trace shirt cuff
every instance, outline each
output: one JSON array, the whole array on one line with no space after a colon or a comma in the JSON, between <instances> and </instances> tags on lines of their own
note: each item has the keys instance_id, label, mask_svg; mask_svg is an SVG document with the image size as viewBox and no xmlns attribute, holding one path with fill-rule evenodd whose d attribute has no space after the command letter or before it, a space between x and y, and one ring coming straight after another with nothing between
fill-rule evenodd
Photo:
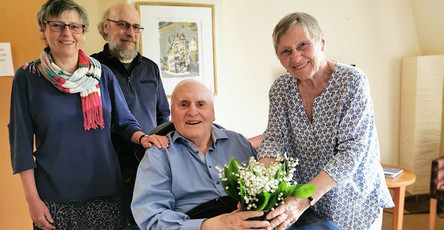
<instances>
[{"instance_id":1,"label":"shirt cuff","mask_svg":"<svg viewBox=\"0 0 444 230\"><path fill-rule=\"evenodd\" d=\"M207 219L191 219L186 221L182 224L182 225L180 229L183 230L193 230L200 229L202 222Z\"/></svg>"}]
</instances>

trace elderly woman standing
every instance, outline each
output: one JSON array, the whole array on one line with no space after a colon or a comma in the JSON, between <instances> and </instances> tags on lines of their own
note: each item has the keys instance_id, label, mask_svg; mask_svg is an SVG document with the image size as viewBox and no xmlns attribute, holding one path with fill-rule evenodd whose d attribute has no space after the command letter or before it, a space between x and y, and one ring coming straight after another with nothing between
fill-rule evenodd
<instances>
[{"instance_id":1,"label":"elderly woman standing","mask_svg":"<svg viewBox=\"0 0 444 230\"><path fill-rule=\"evenodd\" d=\"M112 128L128 140L149 147L153 143L159 147L167 145L163 137L152 136L145 138L138 123L130 113L117 81L111 71L94 59L87 57L80 48L84 40L88 22L86 11L72 0L49 0L41 8L37 15L37 19L41 35L47 46L42 52L40 58L25 65L16 72L12 88L10 122L9 127L12 165L14 173L19 173L23 185L31 219L35 228L46 229L123 229L120 195L122 184L117 156L112 144L110 134ZM35 137L35 152L33 150Z\"/></svg>"},{"instance_id":2,"label":"elderly woman standing","mask_svg":"<svg viewBox=\"0 0 444 230\"><path fill-rule=\"evenodd\" d=\"M317 187L316 192L308 199L288 198L285 203L267 215L268 220L274 218L271 222L271 227L279 226L279 230L292 225L306 209L312 206L324 218L333 222L344 229L381 229L383 208L392 207L393 203L385 182L383 171L379 161L380 155L372 101L367 77L360 69L344 64L327 60L325 56L325 39L316 19L307 13L293 13L286 16L275 26L273 34L274 47L281 64L288 72L277 79L269 91L270 105L268 125L259 149L258 157L263 162L271 162L279 154L286 154L300 159L294 178L299 183L310 183Z\"/></svg>"}]
</instances>

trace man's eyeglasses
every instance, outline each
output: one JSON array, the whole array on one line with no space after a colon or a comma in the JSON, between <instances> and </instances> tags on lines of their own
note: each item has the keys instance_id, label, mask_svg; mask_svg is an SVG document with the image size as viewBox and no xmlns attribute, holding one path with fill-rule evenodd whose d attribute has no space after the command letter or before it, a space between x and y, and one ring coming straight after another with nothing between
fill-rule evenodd
<instances>
[{"instance_id":1,"label":"man's eyeglasses","mask_svg":"<svg viewBox=\"0 0 444 230\"><path fill-rule=\"evenodd\" d=\"M56 21L45 21L49 26L50 29L55 32L62 32L65 28L67 25L71 32L76 34L83 33L85 28L86 28L86 25L80 24L66 24L62 22Z\"/></svg>"},{"instance_id":2,"label":"man's eyeglasses","mask_svg":"<svg viewBox=\"0 0 444 230\"><path fill-rule=\"evenodd\" d=\"M138 33L142 32L144 28L140 25L138 24L132 24L128 22L120 20L118 21L113 20L109 19L106 20L112 22L116 23L121 29L127 30L131 27L132 27L134 32L137 33Z\"/></svg>"}]
</instances>

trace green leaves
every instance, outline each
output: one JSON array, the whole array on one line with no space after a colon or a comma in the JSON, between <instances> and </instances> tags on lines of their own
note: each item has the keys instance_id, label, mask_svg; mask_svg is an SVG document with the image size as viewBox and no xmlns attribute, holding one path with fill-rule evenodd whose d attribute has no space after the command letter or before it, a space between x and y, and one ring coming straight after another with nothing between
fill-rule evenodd
<instances>
[{"instance_id":1,"label":"green leaves","mask_svg":"<svg viewBox=\"0 0 444 230\"><path fill-rule=\"evenodd\" d=\"M276 172L275 177L275 179L279 179L283 178L286 173L286 164L284 161Z\"/></svg>"},{"instance_id":2,"label":"green leaves","mask_svg":"<svg viewBox=\"0 0 444 230\"><path fill-rule=\"evenodd\" d=\"M306 198L310 196L315 192L317 188L313 185L309 184L295 184L296 188L294 190L290 195L296 198Z\"/></svg>"},{"instance_id":3,"label":"green leaves","mask_svg":"<svg viewBox=\"0 0 444 230\"><path fill-rule=\"evenodd\" d=\"M239 164L237 160L233 157L232 157L227 167L224 168L224 178L226 178L226 180L222 180L222 184L224 189L228 196L238 201L241 201L241 197L239 194L239 189L238 191L239 183L239 177L238 179L239 171Z\"/></svg>"},{"instance_id":4,"label":"green leaves","mask_svg":"<svg viewBox=\"0 0 444 230\"><path fill-rule=\"evenodd\" d=\"M257 211L260 211L264 209L267 205L269 201L271 194L267 192L261 192L261 193L257 195L258 200L257 205L258 206L254 209Z\"/></svg>"}]
</instances>

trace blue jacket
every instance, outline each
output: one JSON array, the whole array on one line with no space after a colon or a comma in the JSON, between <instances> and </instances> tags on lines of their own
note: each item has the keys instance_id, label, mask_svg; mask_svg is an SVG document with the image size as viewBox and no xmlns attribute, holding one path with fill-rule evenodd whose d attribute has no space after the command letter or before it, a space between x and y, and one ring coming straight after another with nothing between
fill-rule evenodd
<instances>
[{"instance_id":1,"label":"blue jacket","mask_svg":"<svg viewBox=\"0 0 444 230\"><path fill-rule=\"evenodd\" d=\"M170 112L169 105L163 86L158 67L154 62L149 59L138 54L127 71L122 63L116 58L112 56L109 52L108 44L105 44L103 51L96 53L91 56L110 68L116 77L121 87L131 113L135 116L145 133L147 133L155 127L169 120Z\"/></svg>"},{"instance_id":2,"label":"blue jacket","mask_svg":"<svg viewBox=\"0 0 444 230\"><path fill-rule=\"evenodd\" d=\"M103 51L96 53L91 56L110 68L118 81L122 90L130 111L134 116L141 126L144 132L147 133L155 127L165 122L169 121L170 112L169 105L161 80L158 66L151 60L138 54L132 62L128 71L121 62L110 54L109 49L109 45L105 44ZM112 132L112 138L113 144L118 154L123 177L124 181L129 182L128 189L132 190L132 181L134 180L138 164L138 161L134 155L134 151L137 146L134 144L123 139L116 132Z\"/></svg>"}]
</instances>

